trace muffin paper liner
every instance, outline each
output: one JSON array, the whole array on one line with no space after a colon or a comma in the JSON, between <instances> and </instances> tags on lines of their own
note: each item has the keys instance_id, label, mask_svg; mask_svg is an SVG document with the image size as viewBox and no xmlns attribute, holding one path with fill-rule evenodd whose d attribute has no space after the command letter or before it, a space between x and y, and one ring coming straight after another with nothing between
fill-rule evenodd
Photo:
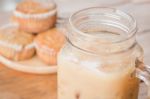
<instances>
[{"instance_id":1,"label":"muffin paper liner","mask_svg":"<svg viewBox=\"0 0 150 99\"><path fill-rule=\"evenodd\" d=\"M34 44L33 43L29 44L24 47L22 45L12 44L4 41L0 41L0 45L3 46L13 49L17 51L22 51L24 49L30 49L34 48Z\"/></svg>"},{"instance_id":2,"label":"muffin paper liner","mask_svg":"<svg viewBox=\"0 0 150 99\"><path fill-rule=\"evenodd\" d=\"M38 44L34 43L35 48L41 50L42 52L47 54L51 56L56 55L56 52L52 49L42 45L42 47L39 47Z\"/></svg>"}]
</instances>

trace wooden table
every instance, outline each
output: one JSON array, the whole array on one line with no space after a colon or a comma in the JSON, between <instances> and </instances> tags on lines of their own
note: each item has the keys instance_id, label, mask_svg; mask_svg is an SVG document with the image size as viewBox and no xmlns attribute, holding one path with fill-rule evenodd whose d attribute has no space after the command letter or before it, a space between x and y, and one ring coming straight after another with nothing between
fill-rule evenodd
<instances>
[{"instance_id":1,"label":"wooden table","mask_svg":"<svg viewBox=\"0 0 150 99\"><path fill-rule=\"evenodd\" d=\"M0 64L0 99L57 99L57 83L56 74L44 75L37 75L24 73L16 71L13 70L6 67L2 64ZM139 99L146 99L146 89L144 84L141 84L140 92L140 96Z\"/></svg>"},{"instance_id":2,"label":"wooden table","mask_svg":"<svg viewBox=\"0 0 150 99\"><path fill-rule=\"evenodd\" d=\"M0 64L0 99L56 99L56 89L57 91L56 84L56 74L46 75L39 75L29 74L23 73L9 69L2 64Z\"/></svg>"}]
</instances>

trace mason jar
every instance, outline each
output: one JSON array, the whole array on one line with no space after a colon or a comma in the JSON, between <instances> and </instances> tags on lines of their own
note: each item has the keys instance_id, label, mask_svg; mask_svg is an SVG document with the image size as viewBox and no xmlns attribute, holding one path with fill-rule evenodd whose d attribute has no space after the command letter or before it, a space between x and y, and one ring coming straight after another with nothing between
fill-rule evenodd
<instances>
[{"instance_id":1,"label":"mason jar","mask_svg":"<svg viewBox=\"0 0 150 99\"><path fill-rule=\"evenodd\" d=\"M140 79L144 81L148 85L150 84L149 81L150 76L149 75L149 67L144 65L143 60L143 51L141 47L136 40L136 36L137 28L136 22L133 17L119 10L111 8L106 8L94 7L79 11L73 14L69 19L66 30L67 38L67 42L60 52L58 56L58 99L138 99L138 95L139 89Z\"/></svg>"}]
</instances>

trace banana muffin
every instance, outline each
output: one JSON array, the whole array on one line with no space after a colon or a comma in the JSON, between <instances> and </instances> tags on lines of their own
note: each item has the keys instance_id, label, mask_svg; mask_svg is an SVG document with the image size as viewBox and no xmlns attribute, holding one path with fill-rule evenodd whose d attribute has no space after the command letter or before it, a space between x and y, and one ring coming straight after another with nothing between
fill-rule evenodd
<instances>
[{"instance_id":1,"label":"banana muffin","mask_svg":"<svg viewBox=\"0 0 150 99\"><path fill-rule=\"evenodd\" d=\"M0 55L1 55L11 60L18 61L25 60L30 58L35 54L35 50L33 42L34 38L34 36L33 35L18 29L19 28L15 25L6 25L0 28Z\"/></svg>"},{"instance_id":2,"label":"banana muffin","mask_svg":"<svg viewBox=\"0 0 150 99\"><path fill-rule=\"evenodd\" d=\"M50 28L54 27L56 22L57 16L56 6L55 3L50 0L26 0L24 1L19 3L16 8L13 14L13 18L12 16L13 22L20 24L19 25L19 27L20 29L30 33L37 33L45 31L49 29Z\"/></svg>"},{"instance_id":3,"label":"banana muffin","mask_svg":"<svg viewBox=\"0 0 150 99\"><path fill-rule=\"evenodd\" d=\"M57 63L57 54L60 50L65 42L65 37L63 33L59 30L56 28L49 30L38 35L35 39L35 46L37 53L38 57L44 62L50 65L56 65Z\"/></svg>"}]
</instances>

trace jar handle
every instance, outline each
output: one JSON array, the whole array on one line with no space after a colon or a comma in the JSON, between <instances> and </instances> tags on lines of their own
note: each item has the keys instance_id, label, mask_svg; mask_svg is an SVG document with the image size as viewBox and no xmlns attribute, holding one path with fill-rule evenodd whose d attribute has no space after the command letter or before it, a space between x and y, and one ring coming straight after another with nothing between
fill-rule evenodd
<instances>
[{"instance_id":1,"label":"jar handle","mask_svg":"<svg viewBox=\"0 0 150 99\"><path fill-rule=\"evenodd\" d=\"M146 99L150 99L150 66L146 65L144 65L144 63L138 60L136 62L137 66L136 71L136 76L143 81L145 81L143 82L147 85L148 89L148 98Z\"/></svg>"}]
</instances>

